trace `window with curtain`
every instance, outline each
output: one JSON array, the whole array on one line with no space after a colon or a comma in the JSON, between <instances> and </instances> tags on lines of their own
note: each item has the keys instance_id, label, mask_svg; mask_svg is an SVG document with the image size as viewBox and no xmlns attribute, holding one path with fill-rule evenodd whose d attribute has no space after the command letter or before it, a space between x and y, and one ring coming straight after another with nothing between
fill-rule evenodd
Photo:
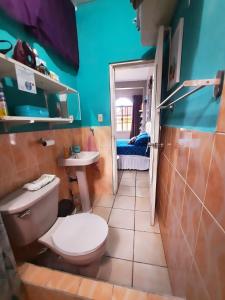
<instances>
[{"instance_id":1,"label":"window with curtain","mask_svg":"<svg viewBox=\"0 0 225 300\"><path fill-rule=\"evenodd\" d=\"M132 101L128 98L118 98L116 101L116 131L121 132L131 131L132 119L133 109L133 105Z\"/></svg>"}]
</instances>

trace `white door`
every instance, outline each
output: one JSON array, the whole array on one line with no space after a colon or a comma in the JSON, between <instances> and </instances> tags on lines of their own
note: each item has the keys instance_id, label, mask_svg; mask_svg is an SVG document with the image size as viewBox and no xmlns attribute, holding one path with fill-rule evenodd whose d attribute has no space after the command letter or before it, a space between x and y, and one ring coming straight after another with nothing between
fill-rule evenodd
<instances>
[{"instance_id":1,"label":"white door","mask_svg":"<svg viewBox=\"0 0 225 300\"><path fill-rule=\"evenodd\" d=\"M116 134L115 110L115 69L114 65L110 65L110 87L111 107L111 118L112 142L112 176L113 190L113 194L116 194L118 189L118 173L117 160L116 143L116 139L115 132Z\"/></svg>"},{"instance_id":2,"label":"white door","mask_svg":"<svg viewBox=\"0 0 225 300\"><path fill-rule=\"evenodd\" d=\"M152 98L151 105L151 132L150 137L151 135L150 152L150 166L149 170L150 182L150 193L151 211L151 215L150 217L151 221L151 225L154 225L155 215L156 191L157 176L158 158L158 146L159 142L160 124L160 112L155 108L160 104L161 100L161 95L162 75L163 53L164 31L164 26L161 26L159 30L158 37L156 53L155 62L156 68L155 66L155 71L153 75Z\"/></svg>"}]
</instances>

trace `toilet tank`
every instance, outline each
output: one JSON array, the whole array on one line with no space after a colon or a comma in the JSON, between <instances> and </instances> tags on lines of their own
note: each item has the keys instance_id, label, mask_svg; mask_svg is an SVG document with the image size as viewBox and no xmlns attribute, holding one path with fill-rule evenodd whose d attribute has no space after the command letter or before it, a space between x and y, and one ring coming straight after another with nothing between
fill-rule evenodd
<instances>
[{"instance_id":1,"label":"toilet tank","mask_svg":"<svg viewBox=\"0 0 225 300\"><path fill-rule=\"evenodd\" d=\"M0 201L0 210L9 237L12 244L19 247L27 245L39 238L50 229L50 228L55 222L57 218L58 210L59 186L60 179L56 177L53 181L37 191L28 191L22 188L10 194Z\"/></svg>"}]
</instances>

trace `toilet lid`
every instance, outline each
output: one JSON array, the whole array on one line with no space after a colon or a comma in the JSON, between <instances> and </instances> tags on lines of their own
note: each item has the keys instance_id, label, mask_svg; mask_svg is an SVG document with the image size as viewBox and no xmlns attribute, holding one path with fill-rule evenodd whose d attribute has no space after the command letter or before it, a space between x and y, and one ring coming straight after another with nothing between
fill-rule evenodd
<instances>
[{"instance_id":1,"label":"toilet lid","mask_svg":"<svg viewBox=\"0 0 225 300\"><path fill-rule=\"evenodd\" d=\"M70 255L84 255L92 252L103 244L107 237L108 233L108 225L104 219L94 214L88 213L82 213L80 214L73 215L65 218L52 235L52 240L57 250L65 254Z\"/></svg>"}]
</instances>

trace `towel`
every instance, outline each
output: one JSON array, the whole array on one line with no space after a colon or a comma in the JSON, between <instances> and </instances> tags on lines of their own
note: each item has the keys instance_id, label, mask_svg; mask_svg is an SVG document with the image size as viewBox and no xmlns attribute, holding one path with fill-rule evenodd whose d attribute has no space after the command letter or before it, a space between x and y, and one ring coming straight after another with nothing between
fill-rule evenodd
<instances>
[{"instance_id":1,"label":"towel","mask_svg":"<svg viewBox=\"0 0 225 300\"><path fill-rule=\"evenodd\" d=\"M29 183L26 183L23 187L23 188L28 190L31 191L36 191L40 189L48 184L54 180L56 176L51 174L45 174L41 175L41 177L34 181Z\"/></svg>"}]
</instances>

